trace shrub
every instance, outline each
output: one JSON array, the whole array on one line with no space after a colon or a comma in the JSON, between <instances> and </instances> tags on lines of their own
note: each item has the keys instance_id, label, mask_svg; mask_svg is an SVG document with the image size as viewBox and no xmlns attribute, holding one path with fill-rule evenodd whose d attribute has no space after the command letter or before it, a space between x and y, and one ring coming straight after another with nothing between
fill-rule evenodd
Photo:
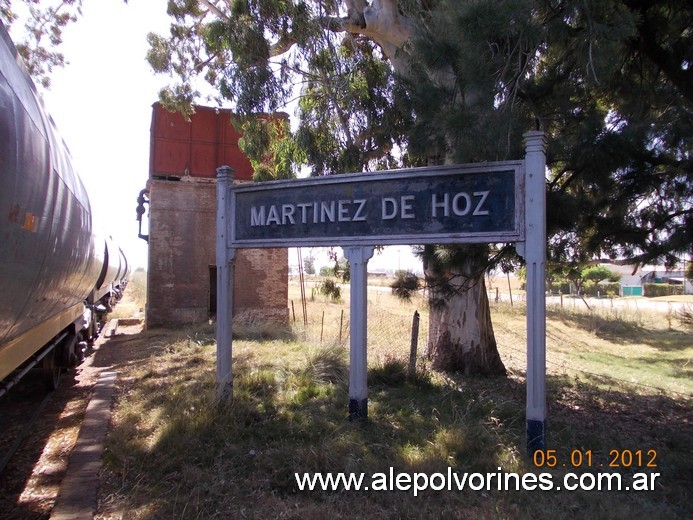
<instances>
[{"instance_id":1,"label":"shrub","mask_svg":"<svg viewBox=\"0 0 693 520\"><path fill-rule=\"evenodd\" d=\"M338 345L323 348L312 354L307 358L304 374L310 378L314 383L330 383L334 384L345 383L348 379L349 369L346 362L346 351Z\"/></svg>"},{"instance_id":2,"label":"shrub","mask_svg":"<svg viewBox=\"0 0 693 520\"><path fill-rule=\"evenodd\" d=\"M618 295L620 292L620 283L611 283L605 284L601 284L586 284L583 288L583 292L585 295L594 296L600 295L603 297L609 295Z\"/></svg>"},{"instance_id":3,"label":"shrub","mask_svg":"<svg viewBox=\"0 0 693 520\"><path fill-rule=\"evenodd\" d=\"M656 283L645 283L644 286L644 295L647 297L654 297L669 296L674 294L678 294L682 293L682 287L678 287L673 285L668 284Z\"/></svg>"},{"instance_id":4,"label":"shrub","mask_svg":"<svg viewBox=\"0 0 693 520\"><path fill-rule=\"evenodd\" d=\"M679 311L679 318L682 323L690 328L693 328L693 305L687 305Z\"/></svg>"},{"instance_id":5,"label":"shrub","mask_svg":"<svg viewBox=\"0 0 693 520\"><path fill-rule=\"evenodd\" d=\"M319 293L329 298L334 302L337 302L341 300L341 288L334 280L330 279L324 279L320 284L318 288Z\"/></svg>"},{"instance_id":6,"label":"shrub","mask_svg":"<svg viewBox=\"0 0 693 520\"><path fill-rule=\"evenodd\" d=\"M396 296L401 300L410 301L414 293L421 288L422 284L420 279L414 273L399 270L395 274L396 277L390 286L392 290L392 294Z\"/></svg>"}]
</instances>

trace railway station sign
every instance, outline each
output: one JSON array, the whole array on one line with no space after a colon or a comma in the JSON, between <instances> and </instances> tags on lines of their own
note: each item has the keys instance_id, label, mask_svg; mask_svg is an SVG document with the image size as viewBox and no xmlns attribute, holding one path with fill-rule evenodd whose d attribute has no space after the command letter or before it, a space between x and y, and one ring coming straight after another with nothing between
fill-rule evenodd
<instances>
[{"instance_id":1,"label":"railway station sign","mask_svg":"<svg viewBox=\"0 0 693 520\"><path fill-rule=\"evenodd\" d=\"M524 174L523 161L473 165L465 165L410 169L384 172L336 175L327 177L232 185L230 192L231 225L229 230L231 247L287 247L380 244L397 244L518 242L524 239L523 212L524 198L523 194Z\"/></svg>"},{"instance_id":2,"label":"railway station sign","mask_svg":"<svg viewBox=\"0 0 693 520\"><path fill-rule=\"evenodd\" d=\"M546 322L545 311L546 219L546 138L540 130L525 133L525 160L401 170L390 172L347 174L326 177L261 183L233 183L233 168L221 165L217 170L217 392L219 399L227 399L233 392L232 358L233 284L236 254L238 248L341 246L351 265L350 308L349 418L366 419L368 403L367 374L367 265L376 245L396 244L400 245L513 242L527 265L527 336L526 415L527 449L529 454L546 446Z\"/></svg>"}]
</instances>

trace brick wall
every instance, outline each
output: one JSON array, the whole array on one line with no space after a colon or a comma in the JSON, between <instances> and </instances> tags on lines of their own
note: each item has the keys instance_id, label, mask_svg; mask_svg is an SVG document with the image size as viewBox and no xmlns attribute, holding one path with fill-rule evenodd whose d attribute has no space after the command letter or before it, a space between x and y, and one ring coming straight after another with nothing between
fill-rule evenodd
<instances>
[{"instance_id":1,"label":"brick wall","mask_svg":"<svg viewBox=\"0 0 693 520\"><path fill-rule=\"evenodd\" d=\"M189 182L150 179L149 184L149 261L146 321L148 327L201 323L209 319L210 305L214 305L215 292L216 192L214 182ZM236 263L234 291L234 316L247 321L263 321L284 325L288 324L287 291L288 265L286 249L266 249L262 250L238 250Z\"/></svg>"}]
</instances>

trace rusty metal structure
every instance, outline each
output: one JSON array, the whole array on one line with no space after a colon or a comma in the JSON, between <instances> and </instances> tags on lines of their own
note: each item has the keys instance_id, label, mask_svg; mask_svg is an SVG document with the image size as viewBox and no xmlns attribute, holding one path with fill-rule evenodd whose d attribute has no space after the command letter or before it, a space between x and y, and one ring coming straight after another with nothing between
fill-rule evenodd
<instances>
[{"instance_id":1,"label":"rusty metal structure","mask_svg":"<svg viewBox=\"0 0 693 520\"><path fill-rule=\"evenodd\" d=\"M149 249L146 320L147 327L187 325L206 321L216 315L216 264L215 253L216 207L215 183L216 167L226 163L235 170L237 183L252 181L253 167L237 145L241 135L232 125L232 111L198 106L188 121L181 114L169 112L157 102L152 108L150 163L149 179L138 197L139 236L148 241ZM234 315L239 319L284 324L288 323L288 262L286 249L249 250L238 257L239 274L235 294ZM148 225L146 234L141 227L148 210Z\"/></svg>"}]
</instances>

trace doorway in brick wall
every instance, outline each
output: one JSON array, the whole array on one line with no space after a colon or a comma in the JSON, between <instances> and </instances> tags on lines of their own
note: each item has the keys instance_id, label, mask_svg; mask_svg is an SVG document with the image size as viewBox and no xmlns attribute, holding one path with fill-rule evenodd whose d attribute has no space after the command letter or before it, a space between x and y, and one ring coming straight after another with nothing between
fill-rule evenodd
<instances>
[{"instance_id":1,"label":"doorway in brick wall","mask_svg":"<svg viewBox=\"0 0 693 520\"><path fill-rule=\"evenodd\" d=\"M217 270L216 265L209 265L209 302L208 307L209 315L210 319L216 317L217 307Z\"/></svg>"}]
</instances>

